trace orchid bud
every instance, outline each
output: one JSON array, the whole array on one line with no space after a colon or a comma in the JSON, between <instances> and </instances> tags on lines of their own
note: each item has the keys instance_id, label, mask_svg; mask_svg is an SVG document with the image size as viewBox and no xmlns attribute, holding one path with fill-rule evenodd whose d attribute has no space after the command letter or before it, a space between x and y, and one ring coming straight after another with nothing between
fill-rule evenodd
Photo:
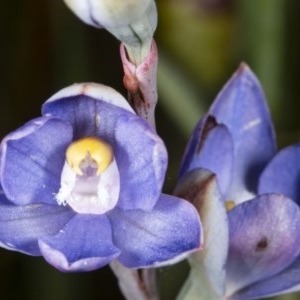
<instances>
[{"instance_id":1,"label":"orchid bud","mask_svg":"<svg viewBox=\"0 0 300 300\"><path fill-rule=\"evenodd\" d=\"M89 0L64 0L70 9L83 21L88 24L98 28L104 28L125 44L129 57L133 63L137 65L141 63L149 53L152 39L157 23L157 14L155 2L152 0Z\"/></svg>"}]
</instances>

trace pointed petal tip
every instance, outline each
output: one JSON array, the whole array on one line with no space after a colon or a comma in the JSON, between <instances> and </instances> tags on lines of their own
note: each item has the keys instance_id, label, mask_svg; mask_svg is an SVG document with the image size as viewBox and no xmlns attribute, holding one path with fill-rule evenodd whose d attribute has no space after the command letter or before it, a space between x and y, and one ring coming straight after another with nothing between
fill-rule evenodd
<instances>
[{"instance_id":1,"label":"pointed petal tip","mask_svg":"<svg viewBox=\"0 0 300 300\"><path fill-rule=\"evenodd\" d=\"M245 62L241 62L238 67L236 72L239 73L246 72L251 70L247 63Z\"/></svg>"},{"instance_id":2,"label":"pointed petal tip","mask_svg":"<svg viewBox=\"0 0 300 300\"><path fill-rule=\"evenodd\" d=\"M249 78L254 81L255 81L256 84L260 85L259 81L257 77L253 71L252 70L247 63L243 62L241 62L238 67L234 73L232 77L234 78L237 77L245 77L249 79Z\"/></svg>"}]
</instances>

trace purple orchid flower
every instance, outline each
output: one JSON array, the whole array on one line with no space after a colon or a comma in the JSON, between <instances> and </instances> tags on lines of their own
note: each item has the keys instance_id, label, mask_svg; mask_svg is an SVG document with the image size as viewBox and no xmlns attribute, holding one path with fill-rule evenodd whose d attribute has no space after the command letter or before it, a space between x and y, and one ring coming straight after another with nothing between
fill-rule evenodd
<instances>
[{"instance_id":1,"label":"purple orchid flower","mask_svg":"<svg viewBox=\"0 0 300 300\"><path fill-rule=\"evenodd\" d=\"M274 131L262 89L256 77L246 65L242 64L235 74L225 86L207 113L197 125L188 144L181 166L179 182L174 194L182 196L191 201L199 211L203 225L204 242L203 251L190 255L191 271L186 284L182 290L179 299L240 299L255 299L288 292L300 289L300 209L297 204L300 200L299 186L300 168L298 161L300 157L300 144L283 150L276 155L276 148Z\"/></svg>"},{"instance_id":2,"label":"purple orchid flower","mask_svg":"<svg viewBox=\"0 0 300 300\"><path fill-rule=\"evenodd\" d=\"M201 228L197 211L190 203L177 197L160 194L167 165L167 153L162 141L145 121L134 113L124 98L111 88L97 84L89 83L74 85L62 90L45 102L42 108L42 116L31 121L5 137L1 145L1 182L2 186L0 198L0 245L5 248L22 252L31 255L42 255L52 265L62 271L89 271L103 266L116 259L124 266L130 268L151 267L171 262L200 247L201 243Z\"/></svg>"}]
</instances>

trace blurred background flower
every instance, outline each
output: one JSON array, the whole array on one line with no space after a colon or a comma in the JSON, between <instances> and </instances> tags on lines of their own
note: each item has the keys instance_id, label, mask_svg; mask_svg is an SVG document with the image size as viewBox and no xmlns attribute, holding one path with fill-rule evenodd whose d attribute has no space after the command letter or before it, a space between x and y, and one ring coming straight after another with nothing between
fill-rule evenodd
<instances>
[{"instance_id":1,"label":"blurred background flower","mask_svg":"<svg viewBox=\"0 0 300 300\"><path fill-rule=\"evenodd\" d=\"M297 35L300 28L300 1L266 0L259 1L235 0L157 0L158 26L156 33L159 55L159 101L157 111L157 129L169 148L170 164L164 192L172 191L184 147L193 127L214 98L217 92L237 67L240 61L246 61L260 80L264 88L275 124L280 147L300 140L300 103L298 99L300 80L298 73L300 66L300 44ZM1 49L1 108L0 133L2 137L28 120L40 114L40 106L55 91L74 82L93 81L109 85L126 95L122 82L123 74L119 51L119 42L105 30L98 30L84 24L72 14L62 1L43 0L25 0L16 2L4 0L1 7L2 15L0 23ZM45 261L2 250L0 252L1 299L45 300L50 299L98 299L107 294L114 299L123 299L118 290L116 281L108 268L85 274L63 274L48 266ZM162 300L174 299L175 290L171 294L170 287L177 287L187 273L187 265L181 265L161 271ZM290 295L281 299L292 299Z\"/></svg>"}]
</instances>

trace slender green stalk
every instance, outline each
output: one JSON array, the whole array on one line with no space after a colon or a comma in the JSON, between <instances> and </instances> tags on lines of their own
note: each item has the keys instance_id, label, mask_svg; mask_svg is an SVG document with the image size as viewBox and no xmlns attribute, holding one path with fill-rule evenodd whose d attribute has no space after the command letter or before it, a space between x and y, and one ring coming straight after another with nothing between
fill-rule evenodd
<instances>
[{"instance_id":1,"label":"slender green stalk","mask_svg":"<svg viewBox=\"0 0 300 300\"><path fill-rule=\"evenodd\" d=\"M282 77L283 61L284 39L285 13L286 0L267 0L255 1L241 0L240 4L242 23L241 33L243 37L246 56L246 60L257 75L261 81L266 94L271 111L276 121L278 121L280 110L280 103L282 96Z\"/></svg>"},{"instance_id":2,"label":"slender green stalk","mask_svg":"<svg viewBox=\"0 0 300 300\"><path fill-rule=\"evenodd\" d=\"M184 75L163 55L160 52L158 68L158 83L159 103L176 123L180 131L185 137L189 137L196 123L204 113L205 109L203 106L204 101L201 101L201 97L196 90Z\"/></svg>"}]
</instances>

